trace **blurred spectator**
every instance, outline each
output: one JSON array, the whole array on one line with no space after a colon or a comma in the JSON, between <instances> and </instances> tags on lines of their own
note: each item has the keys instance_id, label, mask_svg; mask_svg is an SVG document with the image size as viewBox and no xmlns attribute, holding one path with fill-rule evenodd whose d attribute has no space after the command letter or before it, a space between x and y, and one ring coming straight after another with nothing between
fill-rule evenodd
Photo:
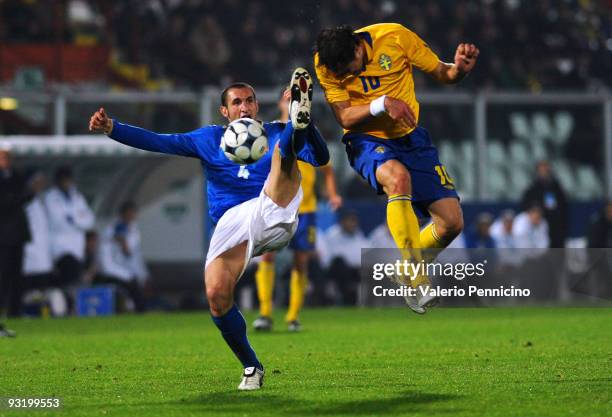
<instances>
[{"instance_id":1,"label":"blurred spectator","mask_svg":"<svg viewBox=\"0 0 612 417\"><path fill-rule=\"evenodd\" d=\"M549 161L539 161L536 167L536 177L533 182L524 193L522 197L522 204L523 210L527 209L530 204L537 203L543 210L543 214L549 227L548 231L549 235L550 247L557 248L561 248L565 247L565 240L567 236L568 222L568 203L565 193L557 180L554 176Z\"/></svg>"},{"instance_id":2,"label":"blurred spectator","mask_svg":"<svg viewBox=\"0 0 612 417\"><path fill-rule=\"evenodd\" d=\"M593 218L589 228L587 237L588 248L593 248L587 252L590 264L589 269L589 273L584 275L574 286L574 290L598 297L608 298L612 297L612 248L612 216L612 201L608 201L601 211Z\"/></svg>"},{"instance_id":3,"label":"blurred spectator","mask_svg":"<svg viewBox=\"0 0 612 417\"><path fill-rule=\"evenodd\" d=\"M529 253L529 255L537 256L545 251L550 245L547 221L543 217L543 209L536 203L532 203L527 210L518 214L514 220L513 227L513 233L517 248L528 249L532 249Z\"/></svg>"},{"instance_id":4,"label":"blurred spectator","mask_svg":"<svg viewBox=\"0 0 612 417\"><path fill-rule=\"evenodd\" d=\"M32 198L26 207L26 212L30 228L31 240L24 248L23 273L15 297L17 314L22 314L22 297L30 290L47 288L56 286L51 253L48 216L44 204L43 197L47 182L46 177L42 171L33 171L28 178L27 185ZM65 298L61 303L66 306Z\"/></svg>"},{"instance_id":5,"label":"blurred spectator","mask_svg":"<svg viewBox=\"0 0 612 417\"><path fill-rule=\"evenodd\" d=\"M514 210L505 210L501 215L491 226L490 232L491 236L495 242L495 247L500 248L516 248L516 244L513 232L513 227L515 216Z\"/></svg>"},{"instance_id":6,"label":"blurred spectator","mask_svg":"<svg viewBox=\"0 0 612 417\"><path fill-rule=\"evenodd\" d=\"M49 13L49 3L42 1L8 0L0 3L0 15L2 20L0 22L0 33L4 34L3 39L7 39L10 42L49 42L53 37L53 13Z\"/></svg>"},{"instance_id":7,"label":"blurred spectator","mask_svg":"<svg viewBox=\"0 0 612 417\"><path fill-rule=\"evenodd\" d=\"M495 265L497 261L496 253L493 249L495 248L495 242L490 233L490 229L493 222L493 216L487 212L483 212L478 215L475 223L472 228L465 233L464 237L466 248L470 249L467 253L471 262L474 263L486 262L490 267Z\"/></svg>"},{"instance_id":8,"label":"blurred spectator","mask_svg":"<svg viewBox=\"0 0 612 417\"><path fill-rule=\"evenodd\" d=\"M369 243L370 248L396 248L394 241L390 233L388 226L386 222L385 222L374 228L368 237Z\"/></svg>"},{"instance_id":9,"label":"blurred spectator","mask_svg":"<svg viewBox=\"0 0 612 417\"><path fill-rule=\"evenodd\" d=\"M48 216L44 204L43 195L47 184L46 177L42 171L35 171L29 177L27 185L32 198L26 207L26 211L30 227L31 241L25 246L23 270L24 278L34 280L39 279L49 281L53 270L53 262L51 253Z\"/></svg>"},{"instance_id":10,"label":"blurred spectator","mask_svg":"<svg viewBox=\"0 0 612 417\"><path fill-rule=\"evenodd\" d=\"M463 82L472 87L527 90L584 89L595 90L611 86L610 35L612 28L607 2L574 0L560 1L484 1L480 0L412 2L408 3L392 0L380 2L336 0L317 3L317 7L274 0L264 2L152 0L136 2L102 2L91 0L54 1L54 10L50 14L48 2L40 0L6 0L0 3L0 30L8 42L51 42L69 39L78 43L106 38L124 63L146 63L152 74L172 79L178 87L196 87L209 83L227 84L229 79L248 79L252 84L275 86L297 65L311 65L310 49L320 28L348 23L357 28L379 22L397 22L403 24L426 40L442 59L451 59L458 42L474 42L482 51L475 74ZM415 81L430 88L440 88L420 73ZM516 44L525 45L520 55L513 53ZM446 30L438 31L439 23L444 21Z\"/></svg>"},{"instance_id":11,"label":"blurred spectator","mask_svg":"<svg viewBox=\"0 0 612 417\"><path fill-rule=\"evenodd\" d=\"M93 282L98 283L110 283L118 286L126 291L134 303L136 310L140 312L144 310L144 305L142 293L142 289L149 275L142 254L140 233L136 222L137 214L137 209L134 203L126 202L120 207L119 217L108 226L102 236L99 261L100 273Z\"/></svg>"},{"instance_id":12,"label":"blurred spectator","mask_svg":"<svg viewBox=\"0 0 612 417\"><path fill-rule=\"evenodd\" d=\"M357 300L357 291L359 280L359 269L361 265L361 249L369 247L368 242L359 226L359 219L354 211L346 210L341 212L339 224L333 226L324 234L322 249L320 253L320 258L323 264L328 266L328 277L335 282L339 291L338 297L343 305L354 305Z\"/></svg>"},{"instance_id":13,"label":"blurred spectator","mask_svg":"<svg viewBox=\"0 0 612 417\"><path fill-rule=\"evenodd\" d=\"M482 213L478 215L474 229L465 235L466 248L495 248L495 242L490 233L490 229L493 222L493 216L489 213Z\"/></svg>"},{"instance_id":14,"label":"blurred spectator","mask_svg":"<svg viewBox=\"0 0 612 417\"><path fill-rule=\"evenodd\" d=\"M30 236L25 209L25 205L27 201L27 192L24 180L12 167L11 159L8 148L0 148L0 320L7 314L15 315L15 289L21 278L24 244L30 240ZM0 321L0 337L12 337L16 334L5 327L3 323Z\"/></svg>"},{"instance_id":15,"label":"blurred spectator","mask_svg":"<svg viewBox=\"0 0 612 417\"><path fill-rule=\"evenodd\" d=\"M522 256L521 252L517 247L517 243L513 231L514 222L515 218L515 214L513 210L505 210L497 220L492 225L490 230L491 236L495 242L495 245L498 250L497 252L499 265L500 267L509 266L515 267L520 265L522 261Z\"/></svg>"},{"instance_id":16,"label":"blurred spectator","mask_svg":"<svg viewBox=\"0 0 612 417\"><path fill-rule=\"evenodd\" d=\"M92 284L95 280L99 273L100 268L99 261L99 236L96 230L88 230L85 235L85 248L83 269L84 269L82 281L87 284Z\"/></svg>"},{"instance_id":17,"label":"blurred spectator","mask_svg":"<svg viewBox=\"0 0 612 417\"><path fill-rule=\"evenodd\" d=\"M64 285L76 283L81 277L83 268L85 245L85 232L94 226L95 218L85 199L76 187L72 170L65 165L57 169L55 173L55 185L45 195L45 205L49 218L49 226L51 246L51 252L58 275L58 284Z\"/></svg>"},{"instance_id":18,"label":"blurred spectator","mask_svg":"<svg viewBox=\"0 0 612 417\"><path fill-rule=\"evenodd\" d=\"M589 227L587 238L588 238L588 248L612 248L612 201L608 201L602 211L594 218Z\"/></svg>"}]
</instances>

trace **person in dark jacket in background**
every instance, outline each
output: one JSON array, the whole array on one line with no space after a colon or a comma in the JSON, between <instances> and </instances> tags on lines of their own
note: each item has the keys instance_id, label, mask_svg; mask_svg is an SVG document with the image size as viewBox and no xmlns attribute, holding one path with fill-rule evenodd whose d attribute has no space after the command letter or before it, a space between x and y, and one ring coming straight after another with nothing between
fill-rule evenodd
<instances>
[{"instance_id":1,"label":"person in dark jacket in background","mask_svg":"<svg viewBox=\"0 0 612 417\"><path fill-rule=\"evenodd\" d=\"M27 188L24 180L12 167L9 149L0 144L0 320L6 315L15 313L12 307L16 304L14 298L14 290L19 283L21 276L24 246L30 239L30 233L25 210L25 206L27 202ZM5 327L1 320L0 323L0 337L14 337L15 333Z\"/></svg>"},{"instance_id":2,"label":"person in dark jacket in background","mask_svg":"<svg viewBox=\"0 0 612 417\"><path fill-rule=\"evenodd\" d=\"M536 202L543 210L543 214L549 226L548 230L551 248L564 248L568 232L568 204L566 195L557 179L553 175L549 161L542 160L537 163L536 170L536 177L533 182L524 193L522 197L522 210L526 210Z\"/></svg>"},{"instance_id":3,"label":"person in dark jacket in background","mask_svg":"<svg viewBox=\"0 0 612 417\"><path fill-rule=\"evenodd\" d=\"M589 227L587 238L589 248L612 248L612 200L610 200L598 214L593 219Z\"/></svg>"}]
</instances>

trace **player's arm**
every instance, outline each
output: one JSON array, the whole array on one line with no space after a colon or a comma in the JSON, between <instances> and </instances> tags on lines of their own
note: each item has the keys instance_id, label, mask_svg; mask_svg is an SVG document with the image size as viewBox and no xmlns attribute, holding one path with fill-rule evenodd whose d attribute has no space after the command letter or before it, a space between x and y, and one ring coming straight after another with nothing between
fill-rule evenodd
<instances>
[{"instance_id":1,"label":"player's arm","mask_svg":"<svg viewBox=\"0 0 612 417\"><path fill-rule=\"evenodd\" d=\"M402 26L397 32L397 39L398 45L405 53L409 61L418 68L428 74L437 81L444 84L452 84L460 81L474 68L479 52L478 48L472 44L463 43L458 45L454 58L454 63L444 63L417 34Z\"/></svg>"},{"instance_id":2,"label":"player's arm","mask_svg":"<svg viewBox=\"0 0 612 417\"><path fill-rule=\"evenodd\" d=\"M413 112L406 103L398 99L387 96L382 96L374 99L369 104L359 105L351 105L349 94L341 85L339 81L325 70L321 68L317 65L317 58L315 58L315 66L320 84L324 91L327 102L328 101L338 123L346 130L351 130L368 121L381 116L386 112L392 119L408 127L416 127L416 118Z\"/></svg>"},{"instance_id":3,"label":"player's arm","mask_svg":"<svg viewBox=\"0 0 612 417\"><path fill-rule=\"evenodd\" d=\"M343 202L342 197L338 194L336 181L332 166L329 163L328 165L322 166L321 170L323 174L329 202L331 207L334 211L340 208Z\"/></svg>"},{"instance_id":4,"label":"player's arm","mask_svg":"<svg viewBox=\"0 0 612 417\"><path fill-rule=\"evenodd\" d=\"M434 70L428 73L435 80L443 84L452 84L457 83L464 79L475 66L479 53L479 49L473 44L462 43L457 48L454 59L454 63L445 63L440 61Z\"/></svg>"},{"instance_id":5,"label":"player's arm","mask_svg":"<svg viewBox=\"0 0 612 417\"><path fill-rule=\"evenodd\" d=\"M358 105L351 105L349 101L329 103L339 124L345 129L350 130L358 127L359 125L382 115L382 113L387 113L390 118L406 127L412 128L416 126L416 118L414 113L406 103L401 100L388 96L383 96L373 100L370 104Z\"/></svg>"},{"instance_id":6,"label":"player's arm","mask_svg":"<svg viewBox=\"0 0 612 417\"><path fill-rule=\"evenodd\" d=\"M104 108L101 108L90 117L89 130L96 133L103 133L109 137L123 144L143 150L185 156L198 157L197 149L191 134L160 134L144 129L119 122L115 119L110 118L105 112Z\"/></svg>"}]
</instances>

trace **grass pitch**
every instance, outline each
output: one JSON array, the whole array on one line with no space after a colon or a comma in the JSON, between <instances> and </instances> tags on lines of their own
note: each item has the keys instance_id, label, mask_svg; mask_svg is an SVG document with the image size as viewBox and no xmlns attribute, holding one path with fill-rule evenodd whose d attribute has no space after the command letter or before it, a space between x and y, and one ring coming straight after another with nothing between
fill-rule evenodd
<instances>
[{"instance_id":1,"label":"grass pitch","mask_svg":"<svg viewBox=\"0 0 612 417\"><path fill-rule=\"evenodd\" d=\"M256 392L237 392L242 368L227 348L207 314L156 314L107 318L43 320L19 320L8 323L20 333L16 339L0 339L0 397L61 397L64 407L54 411L12 411L0 408L0 415L29 416L251 416L266 415L289 416L539 416L612 416L612 310L567 308L492 309L434 309L421 318L405 309L333 309L305 310L302 316L304 331L296 335L286 331L279 311L274 332L267 334L248 333L266 369L265 388ZM251 314L246 316L249 324L255 316Z\"/></svg>"}]
</instances>

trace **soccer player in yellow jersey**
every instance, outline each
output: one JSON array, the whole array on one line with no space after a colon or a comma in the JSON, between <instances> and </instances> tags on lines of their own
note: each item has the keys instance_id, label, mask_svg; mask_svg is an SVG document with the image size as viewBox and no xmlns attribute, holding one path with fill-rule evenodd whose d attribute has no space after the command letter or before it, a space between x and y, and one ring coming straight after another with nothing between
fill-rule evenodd
<instances>
[{"instance_id":1,"label":"soccer player in yellow jersey","mask_svg":"<svg viewBox=\"0 0 612 417\"><path fill-rule=\"evenodd\" d=\"M303 197L299 210L299 223L295 234L288 245L294 252L293 264L290 277L290 292L288 311L285 318L289 331L299 331L301 327L299 320L299 313L304 302L306 289L308 281L308 263L311 255L315 248L317 199L315 190L316 176L316 170L312 165L298 161L298 168L301 174L301 184L303 192ZM273 252L268 252L262 256L256 275L257 290L260 306L260 315L253 323L254 329L265 331L271 330L273 323L272 319L273 295L275 276L275 256ZM334 211L342 205L342 198L338 195L332 166L329 164L320 168L324 176L329 202ZM278 108L280 112L280 121L286 123L289 117L288 112L289 94L285 89L278 101Z\"/></svg>"},{"instance_id":2,"label":"soccer player in yellow jersey","mask_svg":"<svg viewBox=\"0 0 612 417\"><path fill-rule=\"evenodd\" d=\"M463 229L463 219L458 197L452 180L441 163L427 131L418 125L419 105L415 95L413 72L416 67L444 85L460 82L474 67L480 51L472 44L458 44L453 63L443 63L419 36L402 25L393 23L381 23L354 30L347 25L321 31L316 40L314 62L319 81L338 122L345 130L343 141L351 165L377 192L388 196L387 223L396 244L405 258L420 261L423 255L421 249L440 249L446 247ZM422 295L417 291L417 296L406 300L410 308L421 314L438 301L436 297ZM417 215L432 217L432 222L420 232ZM427 276L420 276L410 282L413 287L430 285Z\"/></svg>"}]
</instances>

